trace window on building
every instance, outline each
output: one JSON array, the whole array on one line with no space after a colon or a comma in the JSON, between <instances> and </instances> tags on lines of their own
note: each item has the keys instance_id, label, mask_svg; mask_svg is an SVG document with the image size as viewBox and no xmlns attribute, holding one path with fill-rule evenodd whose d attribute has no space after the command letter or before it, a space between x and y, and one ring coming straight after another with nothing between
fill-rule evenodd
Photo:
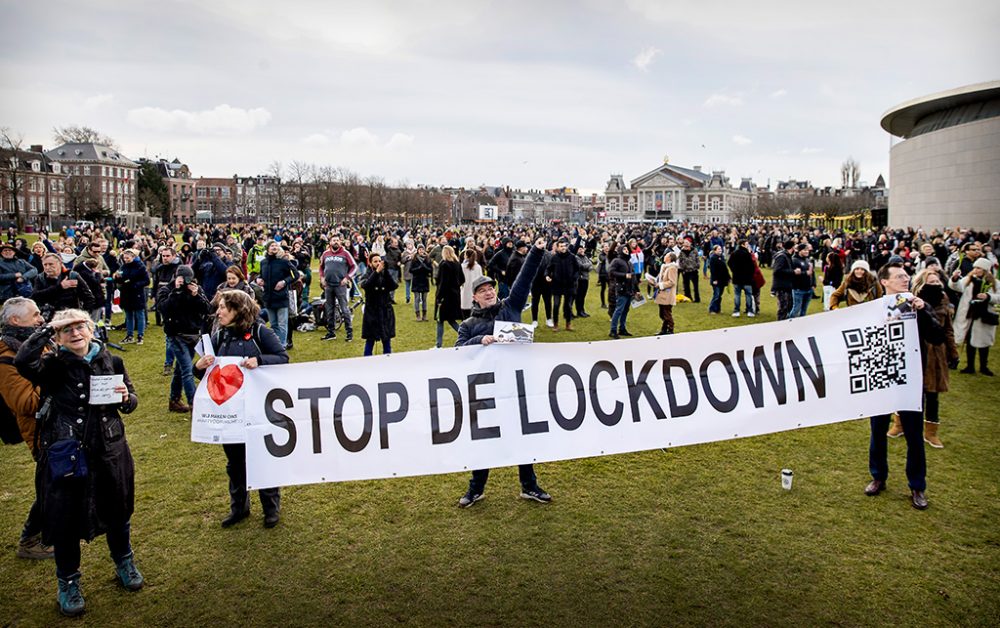
<instances>
[{"instance_id":1,"label":"window on building","mask_svg":"<svg viewBox=\"0 0 1000 628\"><path fill-rule=\"evenodd\" d=\"M717 198L713 199L712 200L712 205L711 207L713 211L719 211L720 209L720 200Z\"/></svg>"},{"instance_id":2,"label":"window on building","mask_svg":"<svg viewBox=\"0 0 1000 628\"><path fill-rule=\"evenodd\" d=\"M32 161L31 164L32 171L36 172L40 172L41 170L41 164L40 162L36 160L37 161Z\"/></svg>"},{"instance_id":3,"label":"window on building","mask_svg":"<svg viewBox=\"0 0 1000 628\"><path fill-rule=\"evenodd\" d=\"M33 213L37 212L37 201L36 197L31 197L30 200L30 211Z\"/></svg>"},{"instance_id":4,"label":"window on building","mask_svg":"<svg viewBox=\"0 0 1000 628\"><path fill-rule=\"evenodd\" d=\"M106 166L102 166L102 176L107 177L108 175L108 167Z\"/></svg>"},{"instance_id":5,"label":"window on building","mask_svg":"<svg viewBox=\"0 0 1000 628\"><path fill-rule=\"evenodd\" d=\"M90 166L84 166L83 169L83 173L85 176L89 176L91 174L90 171Z\"/></svg>"}]
</instances>

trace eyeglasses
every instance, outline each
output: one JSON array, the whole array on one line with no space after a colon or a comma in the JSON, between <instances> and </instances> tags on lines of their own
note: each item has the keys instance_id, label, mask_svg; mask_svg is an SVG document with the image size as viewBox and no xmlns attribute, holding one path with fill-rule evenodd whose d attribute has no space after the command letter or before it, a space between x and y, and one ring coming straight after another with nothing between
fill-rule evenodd
<instances>
[{"instance_id":1,"label":"eyeglasses","mask_svg":"<svg viewBox=\"0 0 1000 628\"><path fill-rule=\"evenodd\" d=\"M85 322L81 322L63 327L58 332L63 335L71 335L77 332L81 332L81 333L85 330L89 329L89 324Z\"/></svg>"}]
</instances>

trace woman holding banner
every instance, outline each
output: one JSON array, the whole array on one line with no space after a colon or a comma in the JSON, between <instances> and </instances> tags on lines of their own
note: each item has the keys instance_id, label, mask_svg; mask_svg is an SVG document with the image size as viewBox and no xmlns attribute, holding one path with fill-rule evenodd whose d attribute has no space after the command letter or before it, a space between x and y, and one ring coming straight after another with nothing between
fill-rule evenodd
<instances>
[{"instance_id":1,"label":"woman holding banner","mask_svg":"<svg viewBox=\"0 0 1000 628\"><path fill-rule=\"evenodd\" d=\"M85 604L80 588L80 540L90 541L105 532L119 583L129 591L138 591L144 584L143 577L136 567L130 542L130 520L134 506L134 464L119 412L130 413L137 408L138 399L121 358L111 355L101 343L94 339L94 322L85 311L67 308L56 313L51 323L32 334L21 346L14 361L20 375L40 387L40 398L44 400L38 414L36 484L43 519L42 542L53 546L58 584L58 605L63 615L76 616L84 612ZM108 385L99 399L95 390L97 381ZM52 339L59 350L46 351Z\"/></svg>"},{"instance_id":2,"label":"woman holding banner","mask_svg":"<svg viewBox=\"0 0 1000 628\"><path fill-rule=\"evenodd\" d=\"M289 356L275 332L261 323L258 319L260 308L250 296L240 290L224 290L218 292L214 300L219 330L211 336L216 357L242 357L240 368L252 369L265 365L289 363ZM227 528L247 518L250 513L250 500L246 485L246 449L244 443L222 444L227 460L226 470L229 479L230 513L221 523L222 527ZM271 528L279 523L280 493L278 487L258 491L264 515L264 527ZM201 379L216 360L214 356L202 356L194 366L194 376Z\"/></svg>"}]
</instances>

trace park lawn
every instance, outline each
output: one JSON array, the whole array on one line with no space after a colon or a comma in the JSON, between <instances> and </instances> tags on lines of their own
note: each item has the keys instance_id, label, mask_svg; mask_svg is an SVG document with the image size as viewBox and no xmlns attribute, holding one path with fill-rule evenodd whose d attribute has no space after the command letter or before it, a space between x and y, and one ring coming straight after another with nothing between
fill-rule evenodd
<instances>
[{"instance_id":1,"label":"park lawn","mask_svg":"<svg viewBox=\"0 0 1000 628\"><path fill-rule=\"evenodd\" d=\"M465 474L283 488L281 525L264 530L256 497L251 519L228 531L218 525L229 508L222 449L189 442L190 419L167 412L168 378L162 376L163 329L153 326L143 347L129 346L124 359L141 397L139 409L125 420L137 468L133 544L148 586L134 595L117 588L103 538L83 549L82 582L88 610L78 625L343 625L347 626L724 625L1000 625L1000 411L999 379L952 373L953 390L941 397L943 451L927 448L930 510L919 512L910 507L904 473L904 439L890 441L890 488L878 498L866 498L868 423L863 420L712 444L537 465L540 484L555 497L549 506L521 501L515 468L494 471L485 500L467 511L455 507L468 482ZM32 464L25 447L0 449L0 625L49 626L57 623L54 564L15 558L17 537L31 501ZM703 302L675 307L678 332L752 324L751 319L731 319L732 293L723 298L723 315L708 317L703 279ZM539 341L606 340L609 324L593 285L587 300L592 318L576 321L574 333L538 330ZM295 335L295 362L361 355L363 342L320 342L321 331ZM426 349L434 345L434 323L416 323L398 293L396 352ZM639 336L660 328L654 304L632 311L629 328ZM782 491L778 474L784 466L795 470L794 490ZM774 321L775 303L765 290L761 322ZM453 344L456 334L448 327L444 343ZM996 350L990 366L1000 372Z\"/></svg>"}]
</instances>

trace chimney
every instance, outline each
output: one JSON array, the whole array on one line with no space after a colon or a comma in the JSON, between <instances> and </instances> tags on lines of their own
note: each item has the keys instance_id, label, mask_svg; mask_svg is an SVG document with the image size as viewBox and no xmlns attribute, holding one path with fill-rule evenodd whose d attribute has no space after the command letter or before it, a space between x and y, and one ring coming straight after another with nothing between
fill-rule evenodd
<instances>
[{"instance_id":1,"label":"chimney","mask_svg":"<svg viewBox=\"0 0 1000 628\"><path fill-rule=\"evenodd\" d=\"M42 153L43 151L43 145L37 144L39 145L31 145L30 147L30 151L33 152Z\"/></svg>"},{"instance_id":2,"label":"chimney","mask_svg":"<svg viewBox=\"0 0 1000 628\"><path fill-rule=\"evenodd\" d=\"M694 171L701 172L702 166L700 165L696 165L692 167Z\"/></svg>"}]
</instances>

